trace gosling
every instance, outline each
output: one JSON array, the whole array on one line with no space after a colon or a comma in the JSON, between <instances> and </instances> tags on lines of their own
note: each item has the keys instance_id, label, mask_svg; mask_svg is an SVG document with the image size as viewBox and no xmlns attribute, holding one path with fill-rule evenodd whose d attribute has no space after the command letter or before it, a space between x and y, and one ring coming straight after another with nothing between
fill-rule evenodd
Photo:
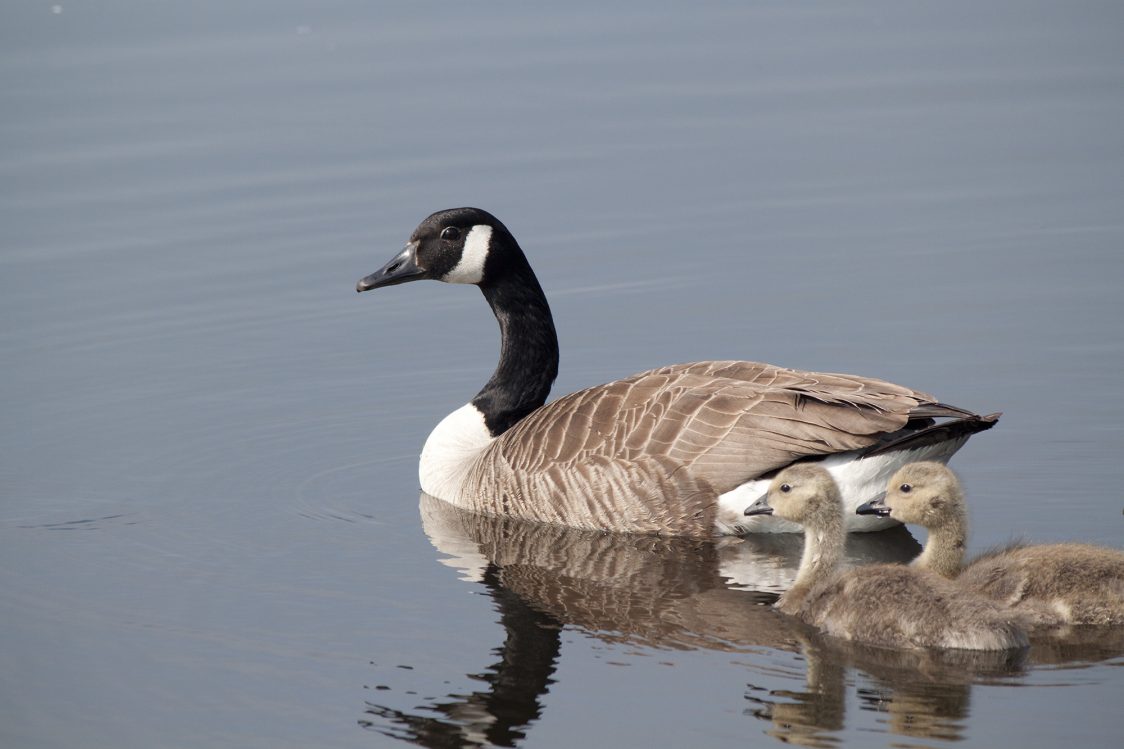
<instances>
[{"instance_id":1,"label":"gosling","mask_svg":"<svg viewBox=\"0 0 1124 749\"><path fill-rule=\"evenodd\" d=\"M776 475L767 494L745 510L746 515L774 515L804 525L804 549L796 581L776 602L776 608L832 636L882 647L921 649L928 648L984 650L1002 650L1025 647L1028 643L1027 634L1015 617L991 601L963 590L936 573L901 565L879 564L847 569L841 567L845 538L843 506L839 488L826 470L814 464L796 464Z\"/></svg>"},{"instance_id":2,"label":"gosling","mask_svg":"<svg viewBox=\"0 0 1124 749\"><path fill-rule=\"evenodd\" d=\"M943 464L919 461L900 468L890 480L885 497L861 505L855 512L882 516L925 527L930 534L922 553L913 561L913 567L929 570L956 581L963 590L979 593L1021 614L1034 631L1068 625L1124 626L1124 551L1077 543L1029 545L1020 542L986 553L964 566L968 524L963 491L957 476Z\"/></svg>"}]
</instances>

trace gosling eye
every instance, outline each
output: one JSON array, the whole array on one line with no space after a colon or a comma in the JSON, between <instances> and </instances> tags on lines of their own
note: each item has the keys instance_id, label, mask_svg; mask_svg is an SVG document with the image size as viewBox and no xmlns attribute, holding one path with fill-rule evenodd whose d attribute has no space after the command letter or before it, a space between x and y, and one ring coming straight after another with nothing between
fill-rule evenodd
<instances>
[{"instance_id":1,"label":"gosling eye","mask_svg":"<svg viewBox=\"0 0 1124 749\"><path fill-rule=\"evenodd\" d=\"M782 483L779 488L782 493L786 493L790 492L792 487L787 483Z\"/></svg>"},{"instance_id":2,"label":"gosling eye","mask_svg":"<svg viewBox=\"0 0 1124 749\"><path fill-rule=\"evenodd\" d=\"M460 238L461 232L459 228L454 226L448 226L443 229L440 235L440 238L446 240L454 241Z\"/></svg>"},{"instance_id":3,"label":"gosling eye","mask_svg":"<svg viewBox=\"0 0 1124 749\"><path fill-rule=\"evenodd\" d=\"M904 483L899 486L899 491L903 493L903 494L907 494L911 492L913 487L908 483Z\"/></svg>"}]
</instances>

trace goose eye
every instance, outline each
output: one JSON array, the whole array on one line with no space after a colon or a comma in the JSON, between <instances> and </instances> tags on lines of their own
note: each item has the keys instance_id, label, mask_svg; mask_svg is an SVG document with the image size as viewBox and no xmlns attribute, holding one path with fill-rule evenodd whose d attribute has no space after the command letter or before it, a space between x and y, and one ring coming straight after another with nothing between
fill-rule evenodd
<instances>
[{"instance_id":1,"label":"goose eye","mask_svg":"<svg viewBox=\"0 0 1124 749\"><path fill-rule=\"evenodd\" d=\"M446 240L455 240L459 239L461 233L459 228L452 226L448 226L441 231L440 238Z\"/></svg>"},{"instance_id":2,"label":"goose eye","mask_svg":"<svg viewBox=\"0 0 1124 749\"><path fill-rule=\"evenodd\" d=\"M782 493L787 493L791 491L791 486L786 483L782 483L779 488Z\"/></svg>"},{"instance_id":3,"label":"goose eye","mask_svg":"<svg viewBox=\"0 0 1124 749\"><path fill-rule=\"evenodd\" d=\"M912 490L912 485L908 483L904 483L899 487L899 491L906 494L910 493Z\"/></svg>"}]
</instances>

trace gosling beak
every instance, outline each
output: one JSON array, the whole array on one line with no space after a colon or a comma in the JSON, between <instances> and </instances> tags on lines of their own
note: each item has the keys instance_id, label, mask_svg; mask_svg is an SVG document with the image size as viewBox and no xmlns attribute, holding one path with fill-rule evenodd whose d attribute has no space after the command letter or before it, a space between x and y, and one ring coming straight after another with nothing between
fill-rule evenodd
<instances>
[{"instance_id":1,"label":"gosling beak","mask_svg":"<svg viewBox=\"0 0 1124 749\"><path fill-rule=\"evenodd\" d=\"M376 288L394 285L424 278L426 271L418 266L416 254L418 244L415 240L406 244L403 250L377 271L361 279L357 284L356 288L357 292L361 292Z\"/></svg>"},{"instance_id":2,"label":"gosling beak","mask_svg":"<svg viewBox=\"0 0 1124 749\"><path fill-rule=\"evenodd\" d=\"M883 492L856 508L856 514L863 515L876 515L882 517L886 517L890 516L890 509L885 503L886 492Z\"/></svg>"},{"instance_id":3,"label":"gosling beak","mask_svg":"<svg viewBox=\"0 0 1124 749\"><path fill-rule=\"evenodd\" d=\"M768 505L767 500L767 495L763 495L743 511L745 516L768 515L773 515L773 508Z\"/></svg>"}]
</instances>

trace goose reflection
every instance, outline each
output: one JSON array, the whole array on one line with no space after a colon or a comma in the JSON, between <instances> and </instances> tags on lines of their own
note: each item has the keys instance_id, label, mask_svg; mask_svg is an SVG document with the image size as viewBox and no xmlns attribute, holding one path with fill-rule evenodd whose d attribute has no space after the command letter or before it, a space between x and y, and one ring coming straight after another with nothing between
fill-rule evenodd
<instances>
[{"instance_id":1,"label":"goose reflection","mask_svg":"<svg viewBox=\"0 0 1124 749\"><path fill-rule=\"evenodd\" d=\"M482 582L497 605L506 637L504 644L495 650L500 659L483 673L468 675L471 679L486 683L489 687L466 695L452 694L446 699L423 706L412 714L368 701L366 715L370 717L360 721L360 725L392 737L429 747L515 746L525 735L523 730L541 715L540 695L545 694L551 683L559 652L561 624L554 618L529 606L499 582L500 569L490 564L483 572Z\"/></svg>"},{"instance_id":2,"label":"goose reflection","mask_svg":"<svg viewBox=\"0 0 1124 749\"><path fill-rule=\"evenodd\" d=\"M794 580L803 545L800 536L771 536L713 541L609 534L471 514L423 494L419 503L424 529L446 565L488 593L498 612L504 635L487 670L466 675L479 689L420 699L422 703L406 710L369 700L362 726L382 734L429 747L519 746L543 710L543 699L554 682L564 627L607 642L660 650L704 650L780 655L798 664L791 688L775 689L747 684L745 713L768 724L765 731L789 743L820 747L838 742L844 723L847 690L858 690L861 709L877 711L891 733L952 740L960 735L969 709L971 684L980 680L1006 679L1023 671L1025 653L901 651L865 647L824 637L769 605ZM875 534L850 534L846 554L849 563L908 561L921 549L903 527ZM1079 653L1054 651L1050 657L1058 661ZM750 658L747 663L751 678L759 658ZM1091 657L1106 657L1111 650L1101 650Z\"/></svg>"},{"instance_id":3,"label":"goose reflection","mask_svg":"<svg viewBox=\"0 0 1124 749\"><path fill-rule=\"evenodd\" d=\"M578 628L603 641L669 649L741 650L762 647L797 649L795 623L769 606L794 580L803 547L798 535L778 534L764 538L718 541L589 531L470 513L423 494L420 505L424 530L436 548L446 556L441 562L460 571L464 579L488 584L489 569L495 568L495 582L506 592L514 593L521 602L567 626ZM921 548L903 527L892 531L875 534L851 534L847 549L849 563L910 560Z\"/></svg>"},{"instance_id":4,"label":"goose reflection","mask_svg":"<svg viewBox=\"0 0 1124 749\"><path fill-rule=\"evenodd\" d=\"M419 506L425 531L447 565L458 570L463 578L483 586L497 608L506 639L494 650L497 660L484 673L467 675L484 686L468 694L452 694L405 711L369 700L363 726L386 735L430 747L516 746L539 715L557 664L563 627L573 627L604 641L675 650L707 649L733 652L767 648L798 652L809 635L800 624L774 611L770 605L795 576L802 550L799 536L781 536L716 542L586 531L473 514L422 494ZM885 533L856 535L849 539L848 558L853 562L909 560L920 548L904 528Z\"/></svg>"}]
</instances>

